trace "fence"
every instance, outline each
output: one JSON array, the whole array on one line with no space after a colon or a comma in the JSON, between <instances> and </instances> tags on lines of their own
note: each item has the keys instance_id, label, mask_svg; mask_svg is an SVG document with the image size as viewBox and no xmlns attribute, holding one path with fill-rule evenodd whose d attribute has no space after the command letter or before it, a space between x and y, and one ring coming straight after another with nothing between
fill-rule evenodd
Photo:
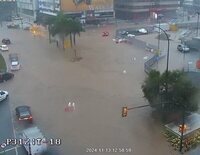
<instances>
[{"instance_id":1,"label":"fence","mask_svg":"<svg viewBox=\"0 0 200 155\"><path fill-rule=\"evenodd\" d=\"M148 59L144 64L144 69L145 73L150 74L148 73L152 70L152 66L156 63L158 63L159 60L165 57L165 55L159 55L155 54L152 58Z\"/></svg>"},{"instance_id":2,"label":"fence","mask_svg":"<svg viewBox=\"0 0 200 155\"><path fill-rule=\"evenodd\" d=\"M144 70L148 75L149 73L152 69L153 66L156 62L157 64L159 60L165 57L165 55L159 55L159 53L155 53L157 50L158 52L157 46L149 44L148 45L145 41L139 40L135 38L128 38L129 42L130 43L139 48L142 48L151 52L154 53L154 56L146 61L144 64Z\"/></svg>"}]
</instances>

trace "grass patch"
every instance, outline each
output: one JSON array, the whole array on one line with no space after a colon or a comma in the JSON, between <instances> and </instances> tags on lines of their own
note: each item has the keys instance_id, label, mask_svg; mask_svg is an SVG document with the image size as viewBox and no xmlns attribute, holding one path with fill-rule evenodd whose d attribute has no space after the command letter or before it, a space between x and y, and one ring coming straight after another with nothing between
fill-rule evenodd
<instances>
[{"instance_id":1,"label":"grass patch","mask_svg":"<svg viewBox=\"0 0 200 155\"><path fill-rule=\"evenodd\" d=\"M1 53L0 56L0 72L5 72L7 69L6 63Z\"/></svg>"}]
</instances>

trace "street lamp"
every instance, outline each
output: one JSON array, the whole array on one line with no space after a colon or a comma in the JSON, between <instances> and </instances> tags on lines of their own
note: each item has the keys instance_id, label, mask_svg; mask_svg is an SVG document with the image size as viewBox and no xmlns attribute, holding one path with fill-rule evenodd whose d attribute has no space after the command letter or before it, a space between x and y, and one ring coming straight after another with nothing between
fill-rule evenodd
<instances>
[{"instance_id":1,"label":"street lamp","mask_svg":"<svg viewBox=\"0 0 200 155\"><path fill-rule=\"evenodd\" d=\"M168 77L168 73L169 59L169 45L170 47L169 37L165 30L159 27L155 26L153 27L155 27L162 31L165 35L167 39L168 43L167 54L167 64L166 69L167 79ZM167 87L165 88L168 88L168 83L166 83L166 85ZM165 90L167 91L167 89Z\"/></svg>"},{"instance_id":2,"label":"street lamp","mask_svg":"<svg viewBox=\"0 0 200 155\"><path fill-rule=\"evenodd\" d=\"M158 53L160 53L160 21L163 16L162 14L156 14L157 23L159 24L159 29L158 42Z\"/></svg>"},{"instance_id":3,"label":"street lamp","mask_svg":"<svg viewBox=\"0 0 200 155\"><path fill-rule=\"evenodd\" d=\"M185 108L183 108L182 111L182 121L181 128L180 133L181 131L180 142L180 150L178 151L182 152L183 146L183 141L184 133L186 128L185 127Z\"/></svg>"},{"instance_id":4,"label":"street lamp","mask_svg":"<svg viewBox=\"0 0 200 155\"><path fill-rule=\"evenodd\" d=\"M198 38L198 34L199 24L199 18L200 12L196 12L198 16L197 21L197 36Z\"/></svg>"}]
</instances>

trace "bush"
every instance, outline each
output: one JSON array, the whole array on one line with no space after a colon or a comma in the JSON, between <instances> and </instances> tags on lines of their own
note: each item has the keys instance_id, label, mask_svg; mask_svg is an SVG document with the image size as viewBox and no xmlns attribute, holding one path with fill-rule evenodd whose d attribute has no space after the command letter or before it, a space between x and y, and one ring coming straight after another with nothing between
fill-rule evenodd
<instances>
[{"instance_id":1,"label":"bush","mask_svg":"<svg viewBox=\"0 0 200 155\"><path fill-rule=\"evenodd\" d=\"M4 59L1 53L0 55L0 72L6 72L7 69L5 60Z\"/></svg>"}]
</instances>

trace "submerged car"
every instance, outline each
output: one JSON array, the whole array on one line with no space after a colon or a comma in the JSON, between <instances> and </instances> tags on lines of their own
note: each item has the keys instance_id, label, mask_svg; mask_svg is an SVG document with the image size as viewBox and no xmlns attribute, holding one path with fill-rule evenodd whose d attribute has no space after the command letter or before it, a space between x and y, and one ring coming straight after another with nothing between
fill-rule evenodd
<instances>
[{"instance_id":1,"label":"submerged car","mask_svg":"<svg viewBox=\"0 0 200 155\"><path fill-rule=\"evenodd\" d=\"M12 60L11 65L10 67L11 71L15 71L20 69L20 65L18 61L13 61Z\"/></svg>"},{"instance_id":2,"label":"submerged car","mask_svg":"<svg viewBox=\"0 0 200 155\"><path fill-rule=\"evenodd\" d=\"M8 95L9 95L7 91L0 90L0 101L2 101L6 99L7 99Z\"/></svg>"},{"instance_id":3,"label":"submerged car","mask_svg":"<svg viewBox=\"0 0 200 155\"><path fill-rule=\"evenodd\" d=\"M7 45L0 45L0 50L3 51L9 51L9 49Z\"/></svg>"},{"instance_id":4,"label":"submerged car","mask_svg":"<svg viewBox=\"0 0 200 155\"><path fill-rule=\"evenodd\" d=\"M13 73L5 72L6 73L1 73L0 76L0 82L8 81L9 80L13 78L14 76L14 74Z\"/></svg>"},{"instance_id":5,"label":"submerged car","mask_svg":"<svg viewBox=\"0 0 200 155\"><path fill-rule=\"evenodd\" d=\"M19 70L20 69L20 65L18 55L17 53L11 53L10 55L9 53L9 58L11 65L10 67L11 71Z\"/></svg>"},{"instance_id":6,"label":"submerged car","mask_svg":"<svg viewBox=\"0 0 200 155\"><path fill-rule=\"evenodd\" d=\"M2 38L2 43L6 45L12 44L11 43L10 39L6 38L4 38L3 40Z\"/></svg>"},{"instance_id":7,"label":"submerged car","mask_svg":"<svg viewBox=\"0 0 200 155\"><path fill-rule=\"evenodd\" d=\"M191 51L190 50L188 46L186 45L180 44L177 46L177 50L184 53L187 52Z\"/></svg>"},{"instance_id":8,"label":"submerged car","mask_svg":"<svg viewBox=\"0 0 200 155\"><path fill-rule=\"evenodd\" d=\"M9 24L8 23L7 28L11 28L16 29L20 28L19 24L11 23L13 24Z\"/></svg>"},{"instance_id":9,"label":"submerged car","mask_svg":"<svg viewBox=\"0 0 200 155\"><path fill-rule=\"evenodd\" d=\"M19 121L27 121L32 122L32 118L33 120L32 116L31 111L29 106L24 106L26 105L22 106L19 106L15 108L16 114L17 117Z\"/></svg>"}]
</instances>

